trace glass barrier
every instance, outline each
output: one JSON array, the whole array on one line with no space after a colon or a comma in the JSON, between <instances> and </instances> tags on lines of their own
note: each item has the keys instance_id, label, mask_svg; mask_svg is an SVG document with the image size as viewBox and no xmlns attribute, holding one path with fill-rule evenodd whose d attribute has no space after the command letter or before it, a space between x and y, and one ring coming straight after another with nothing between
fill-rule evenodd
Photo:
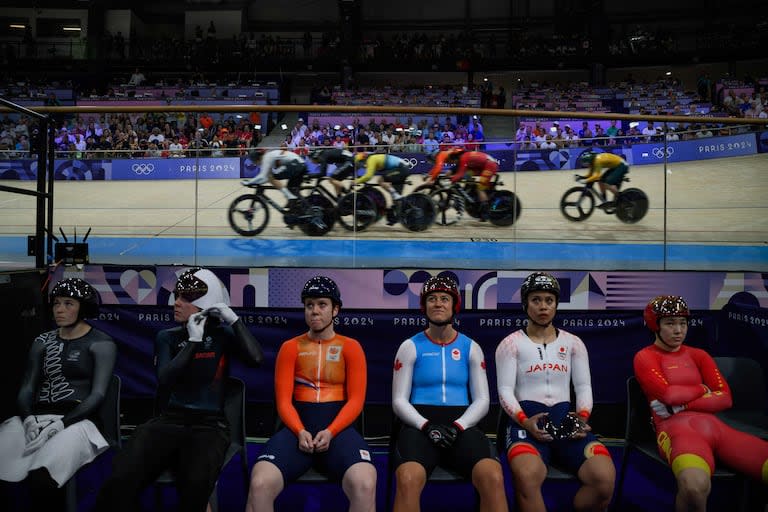
<instances>
[{"instance_id":1,"label":"glass barrier","mask_svg":"<svg viewBox=\"0 0 768 512\"><path fill-rule=\"evenodd\" d=\"M316 147L280 148L290 128L277 124L256 149L225 132L200 134L156 142L158 133L141 140L121 128L111 135L111 147L59 132L54 166L53 235L81 242L87 231L91 264L194 264L210 266L280 267L525 269L542 268L597 270L768 270L765 242L768 238L768 160L765 133L748 126L664 126L645 135L627 121L620 122L629 134L579 135L552 122L485 116L485 140L434 141L410 126L380 133L390 144L343 146L338 142L350 137L348 127L329 123L330 141L346 151L353 176L330 180L345 159L323 165ZM26 254L27 236L35 233L35 198L3 192L4 206L0 214L0 255L5 266L31 266L35 259ZM38 165L28 149L1 149L0 172L3 185L34 188ZM281 149L301 157L307 167L292 175L294 158L277 159L276 172L302 177L281 191L270 183L250 183L269 151ZM436 171L432 153L436 149L451 154ZM588 180L590 159L605 182ZM369 171L375 175L369 182L352 185ZM589 120L609 128L610 120Z\"/></svg>"}]
</instances>

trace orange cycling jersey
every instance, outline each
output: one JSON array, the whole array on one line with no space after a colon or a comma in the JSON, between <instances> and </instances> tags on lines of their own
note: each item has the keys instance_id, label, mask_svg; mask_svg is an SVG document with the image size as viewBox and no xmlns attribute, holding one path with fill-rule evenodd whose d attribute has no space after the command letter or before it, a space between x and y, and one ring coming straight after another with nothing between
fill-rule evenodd
<instances>
[{"instance_id":1,"label":"orange cycling jersey","mask_svg":"<svg viewBox=\"0 0 768 512\"><path fill-rule=\"evenodd\" d=\"M336 334L333 338L326 340L311 340L305 333L283 343L277 357L275 373L275 389L278 414L286 426L296 434L305 428L292 401L317 403L347 401L328 428L334 436L343 429L352 424L362 411L366 390L366 360L361 346L356 340Z\"/></svg>"}]
</instances>

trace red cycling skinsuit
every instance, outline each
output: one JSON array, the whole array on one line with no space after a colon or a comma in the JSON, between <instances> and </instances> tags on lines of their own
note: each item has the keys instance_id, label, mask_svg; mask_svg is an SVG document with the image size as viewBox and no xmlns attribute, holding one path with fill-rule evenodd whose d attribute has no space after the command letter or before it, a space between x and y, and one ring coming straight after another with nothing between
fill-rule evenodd
<instances>
[{"instance_id":1,"label":"red cycling skinsuit","mask_svg":"<svg viewBox=\"0 0 768 512\"><path fill-rule=\"evenodd\" d=\"M695 467L706 471L711 475L715 467L715 457L731 468L768 483L768 442L728 426L714 414L731 407L732 399L730 390L711 356L702 349L685 346L674 352L666 351L652 344L636 354L634 360L634 372L643 391L649 401L658 400L668 406L685 406L683 410L665 419L652 412L660 452L667 460L676 476L684 469Z\"/></svg>"},{"instance_id":2,"label":"red cycling skinsuit","mask_svg":"<svg viewBox=\"0 0 768 512\"><path fill-rule=\"evenodd\" d=\"M477 151L468 151L461 154L458 161L455 172L451 175L451 182L454 183L462 179L468 169L474 175L480 175L478 186L478 190L489 190L491 187L491 180L498 171L498 161L491 156L485 153ZM442 172L443 166L455 152L449 150L440 152L436 160L435 165L430 172L430 178L435 179L440 172Z\"/></svg>"}]
</instances>

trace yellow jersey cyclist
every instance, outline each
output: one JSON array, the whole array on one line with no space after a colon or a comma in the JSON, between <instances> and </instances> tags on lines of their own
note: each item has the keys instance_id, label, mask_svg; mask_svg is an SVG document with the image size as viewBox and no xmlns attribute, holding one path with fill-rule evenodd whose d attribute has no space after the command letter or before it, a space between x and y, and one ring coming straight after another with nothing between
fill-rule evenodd
<instances>
[{"instance_id":1,"label":"yellow jersey cyclist","mask_svg":"<svg viewBox=\"0 0 768 512\"><path fill-rule=\"evenodd\" d=\"M619 187L625 176L629 171L629 167L627 163L621 156L611 153L604 152L598 153L590 151L586 151L579 158L581 166L589 168L589 172L586 178L586 183L598 182L603 201L604 202L596 207L603 209L614 207L616 203ZM613 199L609 201L605 190L610 190L613 195Z\"/></svg>"},{"instance_id":2,"label":"yellow jersey cyclist","mask_svg":"<svg viewBox=\"0 0 768 512\"><path fill-rule=\"evenodd\" d=\"M405 160L394 155L379 153L368 154L363 152L355 154L355 160L359 166L365 165L366 170L364 174L356 178L355 184L362 184L367 182L378 173L381 175L381 179L380 184L389 191L395 204L387 212L387 225L394 225L397 221L394 206L403 198L402 194L406 180L410 173L411 168Z\"/></svg>"}]
</instances>

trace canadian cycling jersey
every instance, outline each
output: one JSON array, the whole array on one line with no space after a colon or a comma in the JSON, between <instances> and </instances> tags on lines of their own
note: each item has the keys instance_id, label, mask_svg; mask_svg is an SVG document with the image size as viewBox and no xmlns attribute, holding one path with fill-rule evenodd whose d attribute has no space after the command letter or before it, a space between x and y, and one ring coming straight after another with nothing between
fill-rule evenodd
<instances>
[{"instance_id":1,"label":"canadian cycling jersey","mask_svg":"<svg viewBox=\"0 0 768 512\"><path fill-rule=\"evenodd\" d=\"M402 343L397 353L393 373L393 407L397 415L406 423L420 429L427 419L420 415L413 405L452 406L468 406L460 418L455 421L462 429L476 425L487 413L489 404L489 396L484 357L480 346L471 339L460 333L448 344L439 344L430 339L425 332L421 332Z\"/></svg>"},{"instance_id":2,"label":"canadian cycling jersey","mask_svg":"<svg viewBox=\"0 0 768 512\"><path fill-rule=\"evenodd\" d=\"M356 179L355 183L360 184L368 181L379 171L394 169L409 165L402 159L393 155L376 153L367 157L366 162L366 172L361 176Z\"/></svg>"},{"instance_id":3,"label":"canadian cycling jersey","mask_svg":"<svg viewBox=\"0 0 768 512\"><path fill-rule=\"evenodd\" d=\"M350 425L361 413L366 391L366 362L362 348L356 340L336 334L333 338L326 340L311 340L306 333L283 343L277 357L275 373L275 387L278 412L285 425L296 434L304 428L292 401L320 403L321 402L347 402L329 428L334 435Z\"/></svg>"},{"instance_id":4,"label":"canadian cycling jersey","mask_svg":"<svg viewBox=\"0 0 768 512\"><path fill-rule=\"evenodd\" d=\"M564 402L570 402L570 385L572 380L576 398L576 411L581 415L587 417L591 413L593 402L588 355L585 345L580 338L559 328L556 339L552 342L545 344L533 342L527 335L525 330L521 329L504 338L497 348L495 356L496 360L498 390L501 405L510 417L517 418L521 410L520 401L534 401L549 406Z\"/></svg>"},{"instance_id":5,"label":"canadian cycling jersey","mask_svg":"<svg viewBox=\"0 0 768 512\"><path fill-rule=\"evenodd\" d=\"M328 164L334 164L337 168L345 164L353 165L354 161L354 155L350 151L342 149L335 148L333 149L328 149L321 152L317 160L319 167L319 172L322 176L326 176Z\"/></svg>"}]
</instances>

